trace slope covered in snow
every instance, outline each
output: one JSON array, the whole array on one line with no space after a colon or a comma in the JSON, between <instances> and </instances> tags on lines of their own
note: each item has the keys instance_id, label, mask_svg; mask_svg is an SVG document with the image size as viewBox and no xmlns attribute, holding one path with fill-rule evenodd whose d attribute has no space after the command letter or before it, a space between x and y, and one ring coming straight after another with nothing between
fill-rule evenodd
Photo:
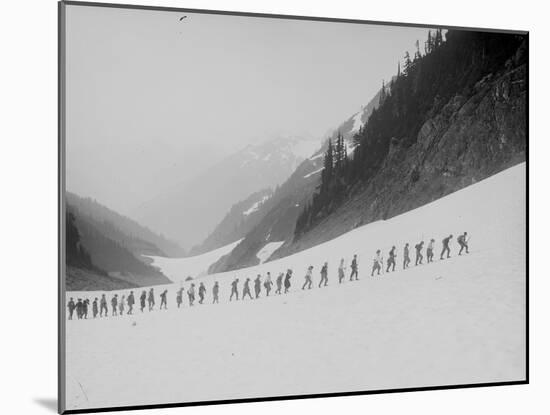
<instances>
[{"instance_id":1,"label":"slope covered in snow","mask_svg":"<svg viewBox=\"0 0 550 415\"><path fill-rule=\"evenodd\" d=\"M274 251L278 249L284 242L285 241L280 241L278 242L270 242L265 245L256 255L260 261L260 263L265 263L263 262L267 261Z\"/></svg>"},{"instance_id":2,"label":"slope covered in snow","mask_svg":"<svg viewBox=\"0 0 550 415\"><path fill-rule=\"evenodd\" d=\"M190 257L176 258L149 256L147 256L153 260L154 265L162 269L169 277L173 282L182 281L188 277L196 278L200 276L206 275L209 266L224 255L228 254L240 241L239 240L223 247L210 251L206 253Z\"/></svg>"},{"instance_id":3,"label":"slope covered in snow","mask_svg":"<svg viewBox=\"0 0 550 415\"><path fill-rule=\"evenodd\" d=\"M175 308L175 294L180 284L159 287L157 291L168 288L168 310L119 317L67 322L67 409L274 396L522 380L525 376L525 307L526 225L525 162L429 204L386 221L375 222L353 230L335 239L290 256L236 272L211 275L200 278L208 287L206 304ZM257 299L228 303L230 281L235 275L240 277L239 291L245 278L269 272L274 276L288 268L294 269L290 293ZM402 246L434 237L437 241L435 263L401 270ZM456 242L451 243L452 258L439 261L440 240L451 232L456 236L465 229L471 235L470 254L458 257ZM393 244L397 246L397 272L369 277L374 251L381 248L385 256ZM319 269L323 261L329 261L329 287L304 291L300 290L307 265L314 265L314 283L319 282ZM336 266L342 256L348 263L354 253L359 257L359 281L337 284ZM172 260L161 261L154 261L167 275L187 273ZM213 280L220 282L220 305L210 305Z\"/></svg>"}]
</instances>

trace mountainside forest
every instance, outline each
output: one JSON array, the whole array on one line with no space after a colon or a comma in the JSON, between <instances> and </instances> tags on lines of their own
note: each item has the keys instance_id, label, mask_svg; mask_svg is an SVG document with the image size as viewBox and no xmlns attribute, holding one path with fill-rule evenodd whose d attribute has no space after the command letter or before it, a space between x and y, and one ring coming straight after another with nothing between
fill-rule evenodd
<instances>
[{"instance_id":1,"label":"mountainside forest","mask_svg":"<svg viewBox=\"0 0 550 415\"><path fill-rule=\"evenodd\" d=\"M275 255L280 256L303 249L374 220L386 219L432 201L525 160L526 144L527 45L525 36L449 30L443 40L442 30L437 30L434 36L431 32L421 53L418 42L415 57L405 56L405 65L391 82L389 92L382 97L380 106L372 112L367 124L355 136L356 148L351 157L347 156L341 141L331 142L324 156L324 168L317 191L302 211L296 223L293 241L282 247Z\"/></svg>"}]
</instances>

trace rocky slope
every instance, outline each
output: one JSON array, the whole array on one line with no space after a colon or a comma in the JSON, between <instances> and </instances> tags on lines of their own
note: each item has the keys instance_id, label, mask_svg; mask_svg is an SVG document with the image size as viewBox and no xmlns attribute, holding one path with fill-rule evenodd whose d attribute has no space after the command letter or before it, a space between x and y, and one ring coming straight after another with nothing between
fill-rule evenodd
<instances>
[{"instance_id":1,"label":"rocky slope","mask_svg":"<svg viewBox=\"0 0 550 415\"><path fill-rule=\"evenodd\" d=\"M388 120L401 135L388 137L386 149L384 136L373 136L374 146L378 146L373 164L354 165L362 179L346 186L346 192L325 209L306 232L297 236L294 232L297 217L318 190L324 148L302 164L265 207L268 211L263 218L229 254L210 267L210 272L229 271L258 263L257 253L269 242L286 242L272 254L270 259L280 258L331 239L359 226L376 220L388 218L423 205L494 174L526 159L526 141L527 45L521 36L506 36L461 33L453 32L451 44L445 45L417 65L432 65L414 73L411 89L398 89L399 96L393 96L393 89L387 89L385 98L399 115L395 120ZM359 128L352 120L360 118L363 123L370 118L356 115L339 126L354 159L356 146L350 139ZM469 63L461 62L460 69L453 70L454 61L459 56L471 56ZM373 98L377 105L368 105L369 113L380 104L380 94ZM367 128L362 128L362 134L375 127L370 121ZM405 102L410 106L403 116ZM376 120L380 124L380 114Z\"/></svg>"},{"instance_id":2,"label":"rocky slope","mask_svg":"<svg viewBox=\"0 0 550 415\"><path fill-rule=\"evenodd\" d=\"M380 169L365 185L353 191L351 196L335 211L299 239L288 243L275 253L273 257L281 257L310 247L338 236L358 226L377 220L386 219L423 205L483 179L526 159L527 115L527 80L526 51L524 43L501 71L485 76L477 82L472 90L456 94L436 113L424 122L412 147L402 145L392 139L389 151Z\"/></svg>"},{"instance_id":3,"label":"rocky slope","mask_svg":"<svg viewBox=\"0 0 550 415\"><path fill-rule=\"evenodd\" d=\"M273 189L265 189L254 193L245 199L234 204L224 218L216 227L212 233L207 237L203 243L191 249L190 255L197 255L214 250L238 240L242 238L262 220L265 215L265 211L264 206L273 195Z\"/></svg>"}]
</instances>

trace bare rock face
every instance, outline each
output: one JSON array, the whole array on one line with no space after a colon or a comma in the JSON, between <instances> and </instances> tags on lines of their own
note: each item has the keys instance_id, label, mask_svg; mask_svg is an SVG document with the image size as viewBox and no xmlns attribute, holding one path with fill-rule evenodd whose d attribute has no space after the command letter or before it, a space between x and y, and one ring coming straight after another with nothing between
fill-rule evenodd
<instances>
[{"instance_id":1,"label":"bare rock face","mask_svg":"<svg viewBox=\"0 0 550 415\"><path fill-rule=\"evenodd\" d=\"M418 207L465 187L525 160L526 156L527 118L526 103L527 87L526 83L527 67L523 65L511 69L512 63L504 73L486 75L466 94L457 94L437 111L432 111L433 116L425 121L412 145L404 137L392 139L389 151L380 170L363 189L355 192L344 204L317 226L278 255L283 256L312 246L340 235L358 226L377 220L386 219ZM520 61L522 51L520 47L514 59Z\"/></svg>"}]
</instances>

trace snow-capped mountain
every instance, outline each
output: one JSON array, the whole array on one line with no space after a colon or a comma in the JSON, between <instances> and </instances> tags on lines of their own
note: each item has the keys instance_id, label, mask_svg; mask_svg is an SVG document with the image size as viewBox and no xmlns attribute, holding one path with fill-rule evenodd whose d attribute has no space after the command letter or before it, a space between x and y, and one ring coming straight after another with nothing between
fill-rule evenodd
<instances>
[{"instance_id":1,"label":"snow-capped mountain","mask_svg":"<svg viewBox=\"0 0 550 415\"><path fill-rule=\"evenodd\" d=\"M202 243L234 204L263 189L272 188L283 183L302 161L313 154L320 144L319 139L290 136L278 136L259 144L249 145L218 163L193 179L183 182L166 193L136 208L133 215L138 221L176 241L186 248Z\"/></svg>"},{"instance_id":2,"label":"snow-capped mountain","mask_svg":"<svg viewBox=\"0 0 550 415\"><path fill-rule=\"evenodd\" d=\"M353 138L360 128L364 126L374 109L378 107L382 93L381 88L370 101L357 112L353 114L325 136L320 146L299 164L292 174L269 199L265 200L250 219L246 218L241 219L239 227L231 233L227 233L227 228L224 223L220 224L209 237L209 240L217 240L217 244L210 245L203 247L210 249L218 248L231 242L242 239L241 243L236 246L230 254L223 257L217 263L212 265L210 272L226 271L256 264L261 261L258 253L263 250L264 246L271 243L278 248L283 245L280 241L286 241L292 238L297 217L316 189L320 179L323 168L324 158L329 139L334 141L339 133L343 136L348 150L348 154L352 153L355 146ZM270 256L277 250L270 250ZM263 260L267 260L264 251ZM224 238L218 237L222 233ZM247 232L243 233L246 228Z\"/></svg>"}]
</instances>

